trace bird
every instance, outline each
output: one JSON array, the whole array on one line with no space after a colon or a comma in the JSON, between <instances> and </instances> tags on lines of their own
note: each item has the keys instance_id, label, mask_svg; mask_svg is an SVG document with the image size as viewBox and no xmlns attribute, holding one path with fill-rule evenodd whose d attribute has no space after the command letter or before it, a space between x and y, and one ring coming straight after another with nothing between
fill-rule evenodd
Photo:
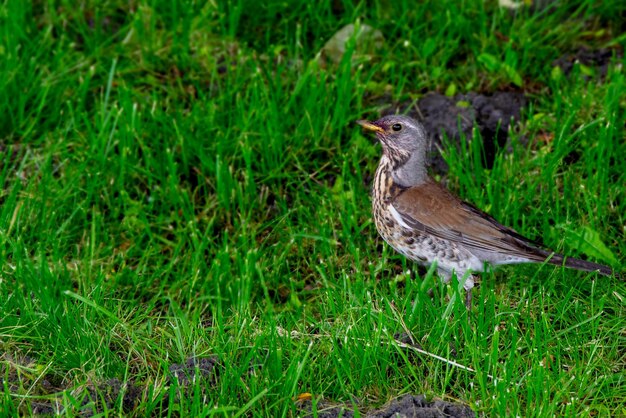
<instances>
[{"instance_id":1,"label":"bird","mask_svg":"<svg viewBox=\"0 0 626 418\"><path fill-rule=\"evenodd\" d=\"M411 260L425 266L435 263L438 275L447 284L454 273L460 282L464 278L465 302L467 309L471 309L471 293L475 280L474 274L484 272L487 267L521 263L547 263L588 272L596 272L611 277L614 273L611 267L559 254L545 248L540 244L521 235L514 230L501 224L485 212L457 197L428 175L426 158L428 137L424 128L417 120L405 115L389 115L372 122L365 120L356 121L360 126L374 133L382 146L382 154L372 183L372 207L374 222L380 236L396 251Z\"/></svg>"}]
</instances>

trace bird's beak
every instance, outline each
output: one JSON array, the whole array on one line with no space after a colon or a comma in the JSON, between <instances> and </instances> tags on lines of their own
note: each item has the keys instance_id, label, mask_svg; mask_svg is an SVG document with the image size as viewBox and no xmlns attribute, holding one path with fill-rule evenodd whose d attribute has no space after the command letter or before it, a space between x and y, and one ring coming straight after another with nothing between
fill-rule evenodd
<instances>
[{"instance_id":1,"label":"bird's beak","mask_svg":"<svg viewBox=\"0 0 626 418\"><path fill-rule=\"evenodd\" d=\"M357 124L361 125L365 129L379 133L385 133L384 129L377 125L373 123L366 120L359 120L358 119Z\"/></svg>"}]
</instances>

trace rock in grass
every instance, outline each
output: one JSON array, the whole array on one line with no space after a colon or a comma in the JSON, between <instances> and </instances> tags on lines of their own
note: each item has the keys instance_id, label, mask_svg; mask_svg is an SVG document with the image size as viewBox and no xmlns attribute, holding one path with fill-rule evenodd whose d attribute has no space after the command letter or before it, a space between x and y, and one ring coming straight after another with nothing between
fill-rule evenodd
<instances>
[{"instance_id":1,"label":"rock in grass","mask_svg":"<svg viewBox=\"0 0 626 418\"><path fill-rule=\"evenodd\" d=\"M383 46L384 40L382 32L368 25L364 24L355 25L353 24L348 24L335 33L326 43L320 52L321 57L336 64L340 62L348 49L349 42L353 39L355 43L355 54L353 54L353 59L359 55L367 55L372 54Z\"/></svg>"}]
</instances>

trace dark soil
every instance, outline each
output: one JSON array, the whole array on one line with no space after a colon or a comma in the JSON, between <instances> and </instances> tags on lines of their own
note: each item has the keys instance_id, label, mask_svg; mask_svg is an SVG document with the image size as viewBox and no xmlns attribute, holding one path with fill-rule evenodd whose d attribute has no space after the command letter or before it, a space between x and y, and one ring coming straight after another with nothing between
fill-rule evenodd
<instances>
[{"instance_id":1,"label":"dark soil","mask_svg":"<svg viewBox=\"0 0 626 418\"><path fill-rule=\"evenodd\" d=\"M453 403L439 400L435 400L428 402L424 395L405 395L404 397L394 400L385 407L375 411L366 415L367 418L390 418L400 416L410 418L437 418L439 417L472 418L476 416L475 412L468 406L460 403Z\"/></svg>"},{"instance_id":2,"label":"dark soil","mask_svg":"<svg viewBox=\"0 0 626 418\"><path fill-rule=\"evenodd\" d=\"M408 103L400 105L401 113L408 110L407 114L422 122L431 139L430 156L431 167L432 171L438 174L446 174L449 168L438 151L438 147L442 147L444 137L454 144L459 144L463 141L473 140L475 126L483 140L484 154L484 164L487 168L491 168L498 150L505 147L509 139L509 128L520 120L522 109L526 104L527 100L524 94L515 92L496 92L492 94L482 94L471 92L450 97L435 92L427 94L417 102L417 107Z\"/></svg>"},{"instance_id":3,"label":"dark soil","mask_svg":"<svg viewBox=\"0 0 626 418\"><path fill-rule=\"evenodd\" d=\"M172 364L169 368L171 375L170 381L177 380L179 386L185 387L199 379L208 380L210 384L214 385L217 381L217 368L219 361L215 355L210 357L190 358L183 364Z\"/></svg>"},{"instance_id":4,"label":"dark soil","mask_svg":"<svg viewBox=\"0 0 626 418\"><path fill-rule=\"evenodd\" d=\"M397 417L416 418L472 418L476 416L475 412L467 405L459 403L453 403L439 400L427 401L425 395L406 395L392 401L384 407L365 414L365 418L393 418ZM324 401L317 402L317 416L321 418L350 418L355 415L354 411L351 407L344 405L337 405ZM308 416L313 416L312 407L312 402L308 400L299 403L301 411Z\"/></svg>"},{"instance_id":5,"label":"dark soil","mask_svg":"<svg viewBox=\"0 0 626 418\"><path fill-rule=\"evenodd\" d=\"M131 381L125 383L116 378L100 383L90 383L84 386L83 390L76 390L74 382L62 382L53 375L46 376L38 381L34 386L30 376L19 371L24 368L31 368L36 366L36 362L29 357L17 358L7 354L0 356L0 371L6 378L6 385L11 393L20 394L29 386L29 393L30 403L20 408L19 413L23 415L51 415L68 412L60 410L54 396L61 397L63 391L72 391L72 395L81 401L77 413L81 416L89 417L102 414L106 411L117 411L121 403L121 408L124 413L130 413L140 404L146 392L143 384ZM203 388L208 389L214 387L217 381L219 367L219 362L216 356L188 358L183 364L172 364L169 368L170 375L169 384L178 386L178 396L191 396L193 389L192 384L200 379L203 383ZM162 412L167 411L169 402L166 397L161 404Z\"/></svg>"},{"instance_id":6,"label":"dark soil","mask_svg":"<svg viewBox=\"0 0 626 418\"><path fill-rule=\"evenodd\" d=\"M574 52L565 54L553 61L552 65L560 67L563 72L566 76L569 76L577 62L593 69L596 75L598 75L601 79L605 77L612 62L614 57L620 60L624 52L618 49L604 48L593 50L583 47Z\"/></svg>"},{"instance_id":7,"label":"dark soil","mask_svg":"<svg viewBox=\"0 0 626 418\"><path fill-rule=\"evenodd\" d=\"M140 403L142 396L142 388L130 382L126 385L117 379L111 379L106 382L98 385L88 385L84 392L84 396L81 405L81 416L91 417L95 415L104 413L105 410L112 411L117 409L116 405L121 395L122 409L125 413L131 412Z\"/></svg>"}]
</instances>

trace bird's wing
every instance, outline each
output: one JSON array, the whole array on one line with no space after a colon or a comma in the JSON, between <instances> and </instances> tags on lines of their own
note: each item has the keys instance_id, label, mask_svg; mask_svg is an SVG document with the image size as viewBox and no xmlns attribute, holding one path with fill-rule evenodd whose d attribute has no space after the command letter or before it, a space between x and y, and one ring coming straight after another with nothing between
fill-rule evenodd
<instances>
[{"instance_id":1,"label":"bird's wing","mask_svg":"<svg viewBox=\"0 0 626 418\"><path fill-rule=\"evenodd\" d=\"M520 235L515 231L500 224L492 217L473 206L458 199L436 182L430 181L422 185L409 188L404 191L395 198L392 204L404 223L413 229L431 234L442 239L458 242L469 249L474 248L478 250L510 255L526 257L530 260L543 261L549 253L540 248L539 244Z\"/></svg>"}]
</instances>

